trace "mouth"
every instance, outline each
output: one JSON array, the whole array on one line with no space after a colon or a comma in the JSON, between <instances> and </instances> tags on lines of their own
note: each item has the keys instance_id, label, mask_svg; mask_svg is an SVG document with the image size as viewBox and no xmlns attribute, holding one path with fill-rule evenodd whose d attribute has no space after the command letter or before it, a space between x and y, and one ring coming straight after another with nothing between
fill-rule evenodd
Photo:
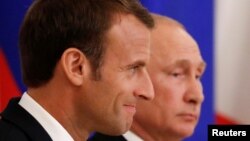
<instances>
[{"instance_id":1,"label":"mouth","mask_svg":"<svg viewBox=\"0 0 250 141\"><path fill-rule=\"evenodd\" d=\"M198 115L197 114L189 113L182 113L177 116L179 116L186 121L191 122L196 122L198 119Z\"/></svg>"},{"instance_id":2,"label":"mouth","mask_svg":"<svg viewBox=\"0 0 250 141\"><path fill-rule=\"evenodd\" d=\"M136 105L132 104L125 104L124 106L126 111L131 114L134 115L136 112Z\"/></svg>"}]
</instances>

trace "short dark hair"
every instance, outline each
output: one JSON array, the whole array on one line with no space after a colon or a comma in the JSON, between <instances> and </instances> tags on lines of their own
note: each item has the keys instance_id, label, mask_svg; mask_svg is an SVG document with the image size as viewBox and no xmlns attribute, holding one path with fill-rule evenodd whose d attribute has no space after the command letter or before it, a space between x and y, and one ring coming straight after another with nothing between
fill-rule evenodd
<instances>
[{"instance_id":1,"label":"short dark hair","mask_svg":"<svg viewBox=\"0 0 250 141\"><path fill-rule=\"evenodd\" d=\"M105 50L103 42L106 33L114 22L114 16L118 14L132 14L148 28L151 29L154 27L154 23L153 19L147 10L136 0L35 0L29 9L25 17L20 30L20 37L19 43L21 58L23 80L27 87L38 87L48 82L53 77L54 69L62 54L68 47L75 47L83 52L89 60L95 76L100 65Z\"/></svg>"}]
</instances>

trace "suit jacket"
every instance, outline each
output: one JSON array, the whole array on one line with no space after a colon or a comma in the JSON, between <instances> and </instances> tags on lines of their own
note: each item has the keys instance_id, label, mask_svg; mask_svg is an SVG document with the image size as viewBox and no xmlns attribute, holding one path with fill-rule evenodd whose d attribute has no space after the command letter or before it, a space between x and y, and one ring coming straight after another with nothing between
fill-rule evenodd
<instances>
[{"instance_id":1,"label":"suit jacket","mask_svg":"<svg viewBox=\"0 0 250 141\"><path fill-rule=\"evenodd\" d=\"M122 135L118 136L112 136L106 135L99 133L95 133L93 136L88 139L88 141L127 141Z\"/></svg>"},{"instance_id":2,"label":"suit jacket","mask_svg":"<svg viewBox=\"0 0 250 141\"><path fill-rule=\"evenodd\" d=\"M26 110L21 107L18 103L20 100L20 98L14 98L12 99L11 99L6 109L1 113L0 122L0 141L52 141L52 140L48 134L44 129L33 116L29 114Z\"/></svg>"}]
</instances>

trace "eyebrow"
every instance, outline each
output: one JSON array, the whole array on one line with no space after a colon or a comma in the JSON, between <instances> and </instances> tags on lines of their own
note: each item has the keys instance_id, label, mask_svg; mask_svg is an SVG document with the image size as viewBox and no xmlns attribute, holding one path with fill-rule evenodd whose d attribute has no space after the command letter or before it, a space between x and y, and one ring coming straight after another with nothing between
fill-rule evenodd
<instances>
[{"instance_id":1,"label":"eyebrow","mask_svg":"<svg viewBox=\"0 0 250 141\"><path fill-rule=\"evenodd\" d=\"M137 66L143 67L146 66L146 62L141 60L137 60L137 61L131 63L120 68L120 70L126 70L134 67Z\"/></svg>"},{"instance_id":2,"label":"eyebrow","mask_svg":"<svg viewBox=\"0 0 250 141\"><path fill-rule=\"evenodd\" d=\"M146 66L146 63L144 61L138 60L134 62L133 63L126 66L126 68L130 68L136 66Z\"/></svg>"},{"instance_id":3,"label":"eyebrow","mask_svg":"<svg viewBox=\"0 0 250 141\"><path fill-rule=\"evenodd\" d=\"M189 62L191 61L185 60L177 60L177 61L167 66L167 68L181 67L185 68L185 69L189 67L191 63ZM207 66L205 61L201 61L198 65L198 68L199 72L203 73L205 71L206 67Z\"/></svg>"}]
</instances>

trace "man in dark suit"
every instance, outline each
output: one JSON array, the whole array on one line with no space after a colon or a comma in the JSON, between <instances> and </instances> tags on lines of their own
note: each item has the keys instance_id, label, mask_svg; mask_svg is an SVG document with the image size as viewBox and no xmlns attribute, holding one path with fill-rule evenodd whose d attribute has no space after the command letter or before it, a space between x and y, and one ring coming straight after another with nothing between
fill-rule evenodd
<instances>
[{"instance_id":1,"label":"man in dark suit","mask_svg":"<svg viewBox=\"0 0 250 141\"><path fill-rule=\"evenodd\" d=\"M131 130L122 136L118 137L115 137L117 141L120 139L121 141L125 139L129 141L180 141L192 135L199 119L201 106L204 98L203 96L202 85L200 79L205 69L205 63L200 53L199 48L196 42L178 22L166 17L158 15L153 15L156 24L151 36L151 57L148 65L148 69L155 91L155 98L151 101L140 101L132 124ZM91 137L89 141L111 141L113 137L111 136L106 136L103 134L98 133Z\"/></svg>"},{"instance_id":2,"label":"man in dark suit","mask_svg":"<svg viewBox=\"0 0 250 141\"><path fill-rule=\"evenodd\" d=\"M52 140L48 134L44 129L37 121L34 117L33 117L18 104L19 99L21 98L16 98L11 100L8 106L4 112L2 114L3 117L0 118L0 140L3 141L25 141L29 140L36 141L52 141Z\"/></svg>"},{"instance_id":3,"label":"man in dark suit","mask_svg":"<svg viewBox=\"0 0 250 141\"><path fill-rule=\"evenodd\" d=\"M154 96L152 85L146 67L150 54L150 30L154 27L154 22L151 16L145 8L143 8L137 0L35 0L28 10L21 27L19 41L23 80L28 89L24 93L21 98L13 99L1 115L0 126L0 141L20 140L25 141L32 140L36 141L41 140L46 141L50 140L57 141L85 141L91 133L96 131L111 135L119 135L124 133L130 128L136 108L137 101L151 100Z\"/></svg>"}]
</instances>

